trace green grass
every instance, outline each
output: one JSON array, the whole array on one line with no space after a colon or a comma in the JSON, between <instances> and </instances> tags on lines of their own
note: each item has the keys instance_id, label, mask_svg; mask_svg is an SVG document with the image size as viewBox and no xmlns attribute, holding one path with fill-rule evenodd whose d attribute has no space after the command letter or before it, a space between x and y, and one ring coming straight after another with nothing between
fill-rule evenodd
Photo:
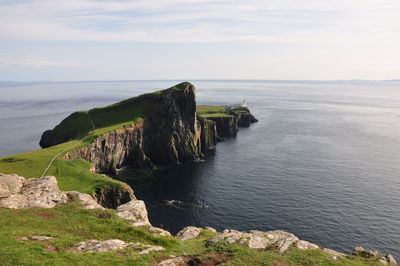
<instances>
[{"instance_id":1,"label":"green grass","mask_svg":"<svg viewBox=\"0 0 400 266\"><path fill-rule=\"evenodd\" d=\"M0 158L0 173L11 174L17 174L26 178L39 178L53 157L59 153L62 152L59 159L55 160L46 175L52 175L56 176L60 189L64 191L75 190L81 192L90 194L98 189L113 186L123 186L124 184L109 177L89 172L90 167L91 167L89 162L82 160L68 160L60 159L68 150L77 148L88 144L87 142L71 141L47 148L30 152L12 155Z\"/></svg>"},{"instance_id":2,"label":"green grass","mask_svg":"<svg viewBox=\"0 0 400 266\"><path fill-rule=\"evenodd\" d=\"M225 106L211 106L199 105L196 107L196 111L198 115L204 118L213 117L232 117L232 115L228 114L227 111L227 107Z\"/></svg>"},{"instance_id":3,"label":"green grass","mask_svg":"<svg viewBox=\"0 0 400 266\"><path fill-rule=\"evenodd\" d=\"M193 262L203 262L210 261L226 263L228 265L274 265L271 263L288 263L280 265L380 265L373 261L369 261L359 258L345 258L336 261L320 250L303 251L292 249L282 254L274 250L254 250L241 246L220 244L215 247L205 248L205 241L216 234L208 230L203 230L198 238L185 241L181 241L172 237L153 236L147 232L146 228L132 227L128 225L129 221L120 219L116 216L114 210L87 210L81 209L79 203L70 203L50 209L21 209L17 210L0 208L0 265L122 265L152 265L163 258L167 258L171 255L188 257ZM139 255L137 250L132 247L117 251L102 253L90 253L72 254L67 251L79 242L93 239L101 240L120 239L129 242L137 242L154 245L163 246L167 251L152 253L148 255ZM45 241L22 240L21 237L28 237L34 235L42 235L51 236L56 238Z\"/></svg>"},{"instance_id":4,"label":"green grass","mask_svg":"<svg viewBox=\"0 0 400 266\"><path fill-rule=\"evenodd\" d=\"M71 148L78 147L86 144L84 143L79 143L79 141L72 141L44 149L18 154L8 156L0 158L0 173L11 174L17 174L23 176L27 178L37 178L42 174L46 167L49 163L53 156L63 151Z\"/></svg>"}]
</instances>

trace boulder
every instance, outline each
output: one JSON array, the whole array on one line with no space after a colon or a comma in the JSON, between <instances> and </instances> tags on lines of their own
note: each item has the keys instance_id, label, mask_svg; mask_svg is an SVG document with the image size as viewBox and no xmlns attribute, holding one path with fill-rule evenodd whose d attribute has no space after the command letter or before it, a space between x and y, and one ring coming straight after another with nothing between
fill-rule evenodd
<instances>
[{"instance_id":1,"label":"boulder","mask_svg":"<svg viewBox=\"0 0 400 266\"><path fill-rule=\"evenodd\" d=\"M12 208L16 209L21 208L51 208L61 204L65 204L68 200L67 194L59 190L55 176L49 176L38 178L25 179L16 175L8 175L5 179L3 174L1 180L3 195L10 193L10 195L6 197L0 198L0 206L8 208Z\"/></svg>"},{"instance_id":2,"label":"boulder","mask_svg":"<svg viewBox=\"0 0 400 266\"><path fill-rule=\"evenodd\" d=\"M187 240L195 238L200 234L202 229L197 227L191 226L187 226L189 227L186 227L177 233L176 237L182 240Z\"/></svg>"},{"instance_id":3,"label":"boulder","mask_svg":"<svg viewBox=\"0 0 400 266\"><path fill-rule=\"evenodd\" d=\"M163 236L171 236L171 233L161 228L155 227L151 227L147 230L154 235Z\"/></svg>"},{"instance_id":4,"label":"boulder","mask_svg":"<svg viewBox=\"0 0 400 266\"><path fill-rule=\"evenodd\" d=\"M132 200L124 204L117 207L117 214L120 218L132 221L131 225L134 226L142 226L151 225L148 219L148 215L146 207L144 201L138 200Z\"/></svg>"},{"instance_id":5,"label":"boulder","mask_svg":"<svg viewBox=\"0 0 400 266\"><path fill-rule=\"evenodd\" d=\"M388 254L386 255L381 257L378 261L379 262L386 265L398 265L396 261L392 255Z\"/></svg>"},{"instance_id":6,"label":"boulder","mask_svg":"<svg viewBox=\"0 0 400 266\"><path fill-rule=\"evenodd\" d=\"M88 209L100 209L104 210L105 208L100 205L91 195L75 191L68 191L66 193L69 199L70 200L77 199L84 205L83 208Z\"/></svg>"},{"instance_id":7,"label":"boulder","mask_svg":"<svg viewBox=\"0 0 400 266\"><path fill-rule=\"evenodd\" d=\"M362 247L355 247L353 251L353 255L356 256L358 256L366 258L371 258L379 256L379 252L378 251L370 250L366 249Z\"/></svg>"},{"instance_id":8,"label":"boulder","mask_svg":"<svg viewBox=\"0 0 400 266\"><path fill-rule=\"evenodd\" d=\"M1 174L0 172L0 199L8 197L12 195L17 194L21 191L22 186L26 183L26 179L22 177L15 175L16 174L11 175Z\"/></svg>"},{"instance_id":9,"label":"boulder","mask_svg":"<svg viewBox=\"0 0 400 266\"><path fill-rule=\"evenodd\" d=\"M139 252L139 254L143 255L145 254L149 254L151 252L159 251L163 251L166 249L160 246L152 246L148 248Z\"/></svg>"},{"instance_id":10,"label":"boulder","mask_svg":"<svg viewBox=\"0 0 400 266\"><path fill-rule=\"evenodd\" d=\"M307 242L309 241L300 240L298 241L293 245L296 247L301 250L303 250L318 249L319 247L319 246L313 243Z\"/></svg>"}]
</instances>

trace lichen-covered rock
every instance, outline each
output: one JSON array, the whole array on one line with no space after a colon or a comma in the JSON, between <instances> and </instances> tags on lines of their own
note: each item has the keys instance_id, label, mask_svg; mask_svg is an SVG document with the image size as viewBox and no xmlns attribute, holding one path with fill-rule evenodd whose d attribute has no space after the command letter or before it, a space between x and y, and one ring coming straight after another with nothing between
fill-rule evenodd
<instances>
[{"instance_id":1,"label":"lichen-covered rock","mask_svg":"<svg viewBox=\"0 0 400 266\"><path fill-rule=\"evenodd\" d=\"M202 229L197 227L191 226L187 226L189 227L186 227L177 233L176 237L182 240L187 240L195 238L200 234Z\"/></svg>"},{"instance_id":2,"label":"lichen-covered rock","mask_svg":"<svg viewBox=\"0 0 400 266\"><path fill-rule=\"evenodd\" d=\"M10 195L17 194L21 191L22 186L26 183L26 179L22 177L18 176L14 174L13 175L1 174L0 172L0 199L3 198L9 197Z\"/></svg>"},{"instance_id":3,"label":"lichen-covered rock","mask_svg":"<svg viewBox=\"0 0 400 266\"><path fill-rule=\"evenodd\" d=\"M160 246L152 246L148 248L139 252L139 254L144 255L144 254L148 254L152 252L159 251L163 251L166 249Z\"/></svg>"},{"instance_id":4,"label":"lichen-covered rock","mask_svg":"<svg viewBox=\"0 0 400 266\"><path fill-rule=\"evenodd\" d=\"M319 246L313 243L307 242L309 241L300 240L295 243L294 242L294 246L301 250L303 250L318 249L319 247Z\"/></svg>"},{"instance_id":5,"label":"lichen-covered rock","mask_svg":"<svg viewBox=\"0 0 400 266\"><path fill-rule=\"evenodd\" d=\"M16 209L21 208L51 208L61 204L65 204L68 200L67 194L59 190L55 176L48 176L40 178L25 179L16 175L10 175L6 178L1 180L8 180L3 187L13 184L16 186L8 190L10 195L7 197L0 198L0 206L8 208L12 208ZM21 183L23 187L19 187ZM14 179L14 181L10 180Z\"/></svg>"},{"instance_id":6,"label":"lichen-covered rock","mask_svg":"<svg viewBox=\"0 0 400 266\"><path fill-rule=\"evenodd\" d=\"M152 227L152 226L148 228L148 230L151 234L161 236L171 236L171 233L161 228L156 227Z\"/></svg>"},{"instance_id":7,"label":"lichen-covered rock","mask_svg":"<svg viewBox=\"0 0 400 266\"><path fill-rule=\"evenodd\" d=\"M248 232L242 232L234 230L230 230L226 229L226 230L207 241L206 246L213 246L222 241L228 244L238 243L238 244L247 246L253 249L265 249L269 247L274 247L278 249L282 253L286 251L291 245L299 240L296 236L290 233L280 230L264 232L255 230Z\"/></svg>"},{"instance_id":8,"label":"lichen-covered rock","mask_svg":"<svg viewBox=\"0 0 400 266\"><path fill-rule=\"evenodd\" d=\"M69 200L73 200L77 199L78 200L83 204L83 208L88 209L106 209L99 204L97 202L92 196L87 194L75 191L68 191L66 193L69 199Z\"/></svg>"},{"instance_id":9,"label":"lichen-covered rock","mask_svg":"<svg viewBox=\"0 0 400 266\"><path fill-rule=\"evenodd\" d=\"M353 251L353 255L356 256L358 256L366 258L370 258L375 257L379 255L379 252L377 251L365 249L364 247L355 247Z\"/></svg>"},{"instance_id":10,"label":"lichen-covered rock","mask_svg":"<svg viewBox=\"0 0 400 266\"><path fill-rule=\"evenodd\" d=\"M54 237L47 236L43 236L39 235L37 236L30 236L29 238L32 240L36 240L41 241L45 240L54 239Z\"/></svg>"},{"instance_id":11,"label":"lichen-covered rock","mask_svg":"<svg viewBox=\"0 0 400 266\"><path fill-rule=\"evenodd\" d=\"M398 265L395 259L392 255L388 254L383 256L377 261L385 265Z\"/></svg>"},{"instance_id":12,"label":"lichen-covered rock","mask_svg":"<svg viewBox=\"0 0 400 266\"><path fill-rule=\"evenodd\" d=\"M132 221L131 225L134 226L140 226L151 225L148 219L148 213L144 202L140 200L132 200L129 202L124 204L117 207L117 215L121 218Z\"/></svg>"},{"instance_id":13,"label":"lichen-covered rock","mask_svg":"<svg viewBox=\"0 0 400 266\"><path fill-rule=\"evenodd\" d=\"M92 252L106 252L116 250L123 249L129 246L131 244L118 239L113 239L109 240L103 241L96 240L92 240L81 242L75 245L75 246L69 251L73 253Z\"/></svg>"}]
</instances>

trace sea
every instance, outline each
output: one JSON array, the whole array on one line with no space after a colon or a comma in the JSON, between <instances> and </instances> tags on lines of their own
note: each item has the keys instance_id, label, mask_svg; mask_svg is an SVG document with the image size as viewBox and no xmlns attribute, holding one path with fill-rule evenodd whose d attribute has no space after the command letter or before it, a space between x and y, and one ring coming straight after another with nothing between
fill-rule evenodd
<instances>
[{"instance_id":1,"label":"sea","mask_svg":"<svg viewBox=\"0 0 400 266\"><path fill-rule=\"evenodd\" d=\"M357 245L391 254L400 259L400 81L289 81L267 80L188 80L197 87L197 104L226 105L240 103L245 99L249 108L260 121L247 128L241 128L237 136L218 143L216 152L202 161L148 171L125 170L117 177L131 185L137 197L145 201L152 224L169 230L174 233L188 225L213 227L220 231L226 228L246 231L254 229L265 231L279 229L291 232L300 238L322 246L344 252L350 252ZM161 80L157 81L31 82L0 82L0 156L40 149L38 142L43 131L52 128L72 112L109 104L144 93L167 88L185 80Z\"/></svg>"}]
</instances>

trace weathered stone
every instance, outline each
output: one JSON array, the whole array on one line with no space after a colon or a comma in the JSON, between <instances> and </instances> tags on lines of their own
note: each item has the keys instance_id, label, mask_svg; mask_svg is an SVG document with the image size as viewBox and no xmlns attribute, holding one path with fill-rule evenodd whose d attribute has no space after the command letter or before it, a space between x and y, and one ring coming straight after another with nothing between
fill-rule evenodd
<instances>
[{"instance_id":1,"label":"weathered stone","mask_svg":"<svg viewBox=\"0 0 400 266\"><path fill-rule=\"evenodd\" d=\"M33 240L37 240L41 241L45 240L54 239L54 237L44 236L30 236L30 239Z\"/></svg>"},{"instance_id":2,"label":"weathered stone","mask_svg":"<svg viewBox=\"0 0 400 266\"><path fill-rule=\"evenodd\" d=\"M356 256L358 256L366 258L371 258L375 257L379 255L379 252L377 251L369 250L362 247L355 247L353 251L353 255Z\"/></svg>"},{"instance_id":3,"label":"weathered stone","mask_svg":"<svg viewBox=\"0 0 400 266\"><path fill-rule=\"evenodd\" d=\"M171 233L161 228L155 227L151 227L147 230L151 233L155 235L164 236L171 236Z\"/></svg>"},{"instance_id":4,"label":"weathered stone","mask_svg":"<svg viewBox=\"0 0 400 266\"><path fill-rule=\"evenodd\" d=\"M145 254L149 254L151 252L159 251L163 251L166 249L160 246L152 246L148 248L139 252L139 254L143 255Z\"/></svg>"},{"instance_id":5,"label":"weathered stone","mask_svg":"<svg viewBox=\"0 0 400 266\"><path fill-rule=\"evenodd\" d=\"M117 209L118 213L117 214L119 217L127 220L131 220L133 221L132 226L140 226L151 225L148 219L148 215L146 207L144 202L140 200L132 200L129 202L119 206Z\"/></svg>"},{"instance_id":6,"label":"weathered stone","mask_svg":"<svg viewBox=\"0 0 400 266\"><path fill-rule=\"evenodd\" d=\"M386 255L381 257L378 261L379 262L386 265L398 265L396 261L392 255L388 254Z\"/></svg>"},{"instance_id":7,"label":"weathered stone","mask_svg":"<svg viewBox=\"0 0 400 266\"><path fill-rule=\"evenodd\" d=\"M192 226L187 226L189 227L186 227L177 233L176 237L182 240L187 240L195 238L201 233L201 228L196 227Z\"/></svg>"},{"instance_id":8,"label":"weathered stone","mask_svg":"<svg viewBox=\"0 0 400 266\"><path fill-rule=\"evenodd\" d=\"M95 240L91 240L83 242L81 242L75 245L70 251L74 253L91 252L106 252L116 250L123 249L129 246L130 244L118 239L113 239L104 241Z\"/></svg>"},{"instance_id":9,"label":"weathered stone","mask_svg":"<svg viewBox=\"0 0 400 266\"><path fill-rule=\"evenodd\" d=\"M88 209L105 209L105 208L98 204L96 200L90 195L82 193L75 191L70 191L66 192L67 195L70 200L74 199L78 199L84 206L83 208Z\"/></svg>"},{"instance_id":10,"label":"weathered stone","mask_svg":"<svg viewBox=\"0 0 400 266\"><path fill-rule=\"evenodd\" d=\"M307 242L309 241L300 240L295 243L295 247L296 247L301 250L303 250L318 249L319 247L319 246L313 243Z\"/></svg>"},{"instance_id":11,"label":"weathered stone","mask_svg":"<svg viewBox=\"0 0 400 266\"><path fill-rule=\"evenodd\" d=\"M255 230L248 232L242 232L234 230L230 230L226 229L221 233L212 238L206 242L206 246L214 246L219 242L223 240L225 243L230 244L236 243L247 246L253 249L265 249L272 246L276 247L281 253L285 252L291 245L299 240L296 236L290 233L280 230L264 232Z\"/></svg>"},{"instance_id":12,"label":"weathered stone","mask_svg":"<svg viewBox=\"0 0 400 266\"><path fill-rule=\"evenodd\" d=\"M14 174L12 175L8 175L0 173L0 199L8 197L14 194L18 194L21 190L22 186L26 183L26 179L22 177L18 176Z\"/></svg>"},{"instance_id":13,"label":"weathered stone","mask_svg":"<svg viewBox=\"0 0 400 266\"><path fill-rule=\"evenodd\" d=\"M55 176L48 176L41 178L37 178L27 179L25 183L22 178L15 175L12 177L19 182L23 182L23 185L18 194L13 194L5 198L0 199L0 206L8 208L51 208L61 204L67 203L68 199L67 195L63 192L59 190Z\"/></svg>"},{"instance_id":14,"label":"weathered stone","mask_svg":"<svg viewBox=\"0 0 400 266\"><path fill-rule=\"evenodd\" d=\"M336 260L338 259L346 256L346 254L340 252L325 248L322 249L322 250L331 256L332 259Z\"/></svg>"},{"instance_id":15,"label":"weathered stone","mask_svg":"<svg viewBox=\"0 0 400 266\"><path fill-rule=\"evenodd\" d=\"M157 266L184 266L188 264L184 262L186 261L181 257L177 257L175 258L167 259L162 261L157 264Z\"/></svg>"}]
</instances>

